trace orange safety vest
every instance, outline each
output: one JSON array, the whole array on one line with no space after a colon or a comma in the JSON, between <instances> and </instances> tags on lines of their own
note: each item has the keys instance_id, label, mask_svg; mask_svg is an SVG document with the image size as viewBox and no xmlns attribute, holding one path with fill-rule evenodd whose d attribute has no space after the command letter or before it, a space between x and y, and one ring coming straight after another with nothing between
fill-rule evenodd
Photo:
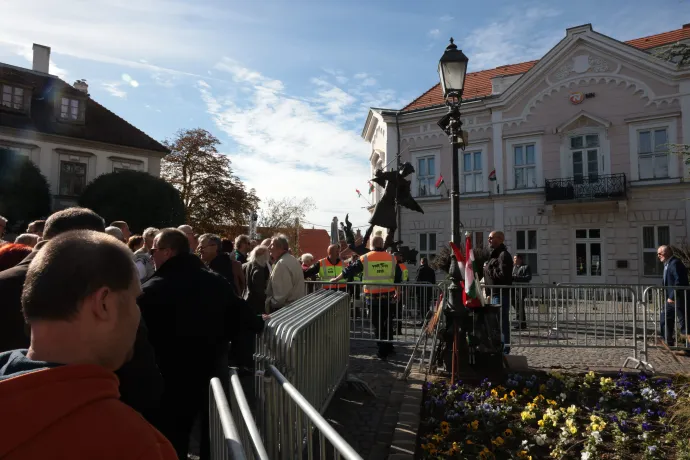
<instances>
[{"instance_id":1,"label":"orange safety vest","mask_svg":"<svg viewBox=\"0 0 690 460\"><path fill-rule=\"evenodd\" d=\"M386 286L376 287L377 284L394 284L395 280L395 270L397 263L395 256L384 251L372 251L361 257L361 262L363 266L363 272L362 281L364 284L364 293L371 295L397 291L394 286Z\"/></svg>"},{"instance_id":2,"label":"orange safety vest","mask_svg":"<svg viewBox=\"0 0 690 460\"><path fill-rule=\"evenodd\" d=\"M331 264L328 258L324 258L319 261L320 266L319 273L319 277L324 281L328 281L331 279L336 277L342 273L343 269L343 263L341 259L337 264ZM345 287L346 280L342 279L338 282L343 284L338 284L324 285L323 288L326 289L336 289Z\"/></svg>"}]
</instances>

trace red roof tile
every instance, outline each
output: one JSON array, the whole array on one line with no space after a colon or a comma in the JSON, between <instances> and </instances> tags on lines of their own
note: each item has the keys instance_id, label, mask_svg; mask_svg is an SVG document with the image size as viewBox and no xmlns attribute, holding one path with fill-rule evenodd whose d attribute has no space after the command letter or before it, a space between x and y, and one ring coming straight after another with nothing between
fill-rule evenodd
<instances>
[{"instance_id":1,"label":"red roof tile","mask_svg":"<svg viewBox=\"0 0 690 460\"><path fill-rule=\"evenodd\" d=\"M491 79L498 76L505 76L525 73L533 67L539 60L507 65L491 69L468 73L466 77L465 87L462 99L467 100L490 96L492 92ZM680 29L624 42L630 45L644 50L676 42L681 40L690 39L690 24L686 24ZM415 110L445 104L440 84L437 84L402 109L403 112Z\"/></svg>"}]
</instances>

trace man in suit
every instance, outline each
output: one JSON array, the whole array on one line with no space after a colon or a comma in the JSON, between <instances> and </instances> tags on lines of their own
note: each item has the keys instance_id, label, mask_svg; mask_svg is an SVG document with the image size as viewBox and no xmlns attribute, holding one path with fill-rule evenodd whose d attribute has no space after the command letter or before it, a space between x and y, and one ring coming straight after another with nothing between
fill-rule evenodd
<instances>
[{"instance_id":1,"label":"man in suit","mask_svg":"<svg viewBox=\"0 0 690 460\"><path fill-rule=\"evenodd\" d=\"M657 251L658 258L664 264L663 279L666 301L665 306L662 310L660 320L661 335L669 346L675 346L675 324L677 320L681 333L685 334L686 330L685 323L685 317L686 297L690 292L682 288L689 286L687 270L683 263L673 255L672 249L668 246L660 246Z\"/></svg>"}]
</instances>

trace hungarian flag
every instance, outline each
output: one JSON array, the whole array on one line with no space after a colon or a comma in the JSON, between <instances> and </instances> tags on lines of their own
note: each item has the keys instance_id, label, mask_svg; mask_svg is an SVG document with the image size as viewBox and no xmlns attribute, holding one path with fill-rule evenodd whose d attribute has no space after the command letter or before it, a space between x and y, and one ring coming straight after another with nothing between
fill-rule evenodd
<instances>
[{"instance_id":1,"label":"hungarian flag","mask_svg":"<svg viewBox=\"0 0 690 460\"><path fill-rule=\"evenodd\" d=\"M441 187L440 186L444 184L444 180L442 175L440 175L440 176L437 181L436 180L435 186L437 189Z\"/></svg>"},{"instance_id":2,"label":"hungarian flag","mask_svg":"<svg viewBox=\"0 0 690 460\"><path fill-rule=\"evenodd\" d=\"M495 169L491 171L488 178L490 182L491 181L496 181L496 171Z\"/></svg>"},{"instance_id":3,"label":"hungarian flag","mask_svg":"<svg viewBox=\"0 0 690 460\"><path fill-rule=\"evenodd\" d=\"M357 195L358 193L358 197L361 197L361 193L357 188L356 191Z\"/></svg>"},{"instance_id":4,"label":"hungarian flag","mask_svg":"<svg viewBox=\"0 0 690 460\"><path fill-rule=\"evenodd\" d=\"M467 307L476 307L481 306L481 302L479 298L479 288L474 273L480 270L475 260L471 240L471 235L468 231L466 234L466 242L465 253L467 257L463 256L459 249L455 244L451 242L451 247L456 258L460 269L463 274L464 279L463 302Z\"/></svg>"},{"instance_id":5,"label":"hungarian flag","mask_svg":"<svg viewBox=\"0 0 690 460\"><path fill-rule=\"evenodd\" d=\"M374 192L374 186L370 181L369 183L370 187L369 188L369 192L370 194Z\"/></svg>"}]
</instances>

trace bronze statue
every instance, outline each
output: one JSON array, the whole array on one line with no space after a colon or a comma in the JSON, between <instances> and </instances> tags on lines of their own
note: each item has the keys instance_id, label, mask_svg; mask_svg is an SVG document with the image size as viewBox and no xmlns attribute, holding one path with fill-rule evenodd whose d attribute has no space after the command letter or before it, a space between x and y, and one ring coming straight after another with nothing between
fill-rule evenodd
<instances>
[{"instance_id":1,"label":"bronze statue","mask_svg":"<svg viewBox=\"0 0 690 460\"><path fill-rule=\"evenodd\" d=\"M384 250L391 247L396 248L401 242L394 242L394 235L397 228L397 206L403 206L414 211L425 213L411 195L411 182L405 178L416 171L410 162L405 162L399 171L393 170L389 171L377 170L371 181L383 187L384 191L383 196L376 205L374 212L369 222L370 226L362 240L362 244L356 246L351 224L346 216L347 227L343 226L350 248L361 255L375 226L380 226L389 230L384 245Z\"/></svg>"}]
</instances>

